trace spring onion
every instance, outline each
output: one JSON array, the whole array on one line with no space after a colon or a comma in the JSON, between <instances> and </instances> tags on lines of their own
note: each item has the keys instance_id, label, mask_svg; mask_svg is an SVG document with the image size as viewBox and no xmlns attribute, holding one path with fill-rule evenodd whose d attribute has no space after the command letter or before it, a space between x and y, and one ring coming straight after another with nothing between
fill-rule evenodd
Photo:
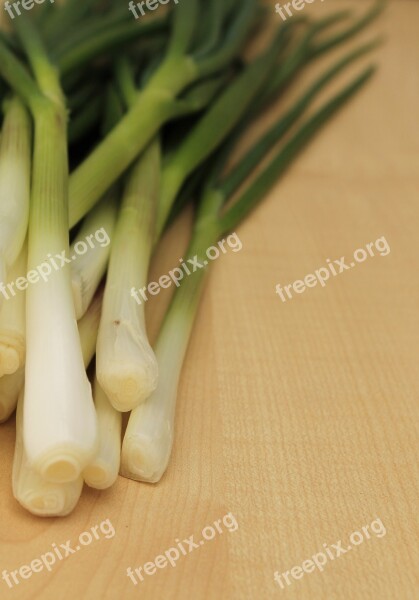
<instances>
[{"instance_id":1,"label":"spring onion","mask_svg":"<svg viewBox=\"0 0 419 600\"><path fill-rule=\"evenodd\" d=\"M145 400L156 387L158 374L157 364L152 350L149 344L145 328L144 305L138 305L126 291L143 287L147 282L148 269L154 231L155 210L160 187L160 149L158 140L155 140L144 153L132 170L124 192L112 246L97 345L97 357L96 361L98 381L114 407L122 412L130 410Z\"/></svg>"},{"instance_id":2,"label":"spring onion","mask_svg":"<svg viewBox=\"0 0 419 600\"><path fill-rule=\"evenodd\" d=\"M98 419L98 427L99 447L93 459L84 470L83 475L85 481L88 486L98 489L105 489L111 487L115 482L119 473L120 463L121 439L122 416L120 412L114 409L106 395L95 378L93 386L93 392L96 412Z\"/></svg>"},{"instance_id":3,"label":"spring onion","mask_svg":"<svg viewBox=\"0 0 419 600\"><path fill-rule=\"evenodd\" d=\"M66 516L75 508L82 492L83 484L83 477L79 476L76 480L64 483L52 483L44 480L40 474L30 465L23 443L23 416L24 394L20 394L16 418L16 438L12 478L14 497L25 509L37 516ZM95 350L95 344L99 323L102 295L99 291L92 302L83 318L79 323L79 332L85 368L91 363Z\"/></svg>"},{"instance_id":4,"label":"spring onion","mask_svg":"<svg viewBox=\"0 0 419 600\"><path fill-rule=\"evenodd\" d=\"M19 396L24 384L24 366L11 375L5 375L0 378L0 423L6 422L13 413L16 408Z\"/></svg>"},{"instance_id":5,"label":"spring onion","mask_svg":"<svg viewBox=\"0 0 419 600\"><path fill-rule=\"evenodd\" d=\"M83 484L83 479L80 475L76 480L65 483L53 483L45 481L37 471L30 466L24 447L23 438L23 390L19 398L16 416L16 436L13 465L12 478L13 495L22 506L31 513L37 516L66 516L75 508L82 492Z\"/></svg>"},{"instance_id":6,"label":"spring onion","mask_svg":"<svg viewBox=\"0 0 419 600\"><path fill-rule=\"evenodd\" d=\"M25 314L25 289L16 289L13 296L11 292L8 299L4 301L0 308L0 377L6 374L12 374L25 365L26 342L25 327L26 323ZM19 256L8 272L8 278L13 282L17 282L20 278L25 276L27 271L27 244L25 243L21 249Z\"/></svg>"},{"instance_id":7,"label":"spring onion","mask_svg":"<svg viewBox=\"0 0 419 600\"><path fill-rule=\"evenodd\" d=\"M69 269L63 268L53 273L46 284L29 286L27 292L27 352L25 376L25 395L23 419L24 442L30 463L47 481L64 483L77 480L94 453L96 441L96 420L90 384L85 372L75 317ZM59 80L33 25L22 15L16 24L18 33L36 79L35 92L31 92L29 99L35 125L33 171L29 233L28 269L32 270L43 263L48 255L56 256L69 251L68 228L68 164L66 130L67 115Z\"/></svg>"},{"instance_id":8,"label":"spring onion","mask_svg":"<svg viewBox=\"0 0 419 600\"><path fill-rule=\"evenodd\" d=\"M31 161L30 157L31 137L31 123L26 109L18 97L14 97L5 103L5 116L0 138L0 284L4 285L9 280L7 270L17 260L26 236L28 224L30 188L30 175ZM0 305L4 295L0 293Z\"/></svg>"},{"instance_id":9,"label":"spring onion","mask_svg":"<svg viewBox=\"0 0 419 600\"><path fill-rule=\"evenodd\" d=\"M88 486L98 489L105 489L113 485L117 477L120 463L121 433L122 417L121 413L115 410L110 403L95 377L93 387L93 393L98 423L98 447L92 459L83 471L83 477ZM78 323L85 365L89 364L96 350L96 343L103 301L103 287L96 294L85 315Z\"/></svg>"},{"instance_id":10,"label":"spring onion","mask_svg":"<svg viewBox=\"0 0 419 600\"><path fill-rule=\"evenodd\" d=\"M86 218L71 246L70 255L77 257L71 264L71 272L73 295L77 321L83 316L91 303L93 297L106 271L110 254L117 213L118 203L118 194L116 189L111 189L95 207ZM98 231L106 236L108 243L99 244L94 236ZM77 251L79 244L85 252L79 256Z\"/></svg>"}]
</instances>

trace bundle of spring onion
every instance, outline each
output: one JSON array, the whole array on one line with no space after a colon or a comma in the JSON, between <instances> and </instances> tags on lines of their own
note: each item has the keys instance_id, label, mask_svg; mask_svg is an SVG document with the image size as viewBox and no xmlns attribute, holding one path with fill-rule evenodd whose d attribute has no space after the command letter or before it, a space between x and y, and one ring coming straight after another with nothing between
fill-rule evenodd
<instances>
[{"instance_id":1,"label":"bundle of spring onion","mask_svg":"<svg viewBox=\"0 0 419 600\"><path fill-rule=\"evenodd\" d=\"M342 50L281 116L231 168L231 157L248 129L318 57L352 40L380 14L384 2L375 2L362 15L340 12L319 20L293 17L267 37L272 16L260 0L183 0L168 11L162 8L139 22L112 0L68 0L60 5L47 3L17 17L0 36L0 70L3 117L0 140L0 421L6 421L17 407L13 487L15 498L30 512L43 516L66 515L76 506L84 484L103 490L115 483L119 472L127 478L157 483L168 467L173 441L177 386L209 266L183 279L174 294L153 350L147 336L144 307L133 300L131 290L146 287L150 260L165 229L189 202L195 207L188 255L204 262L207 248L238 226L313 138L371 77L375 66L365 66L337 92L327 94L328 84L378 46L378 39ZM258 56L249 61L245 50L256 35L266 40ZM122 412L130 413L126 430L122 436ZM311 104L326 93L314 111Z\"/></svg>"}]
</instances>

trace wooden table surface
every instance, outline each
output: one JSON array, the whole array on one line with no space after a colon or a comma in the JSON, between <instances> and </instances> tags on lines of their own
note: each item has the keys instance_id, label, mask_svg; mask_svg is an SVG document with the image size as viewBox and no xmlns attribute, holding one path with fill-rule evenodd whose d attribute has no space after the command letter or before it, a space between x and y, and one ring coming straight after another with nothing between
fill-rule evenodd
<instances>
[{"instance_id":1,"label":"wooden table surface","mask_svg":"<svg viewBox=\"0 0 419 600\"><path fill-rule=\"evenodd\" d=\"M244 249L216 260L202 303L180 383L175 447L169 470L156 487L122 479L108 492L86 490L74 514L64 519L38 519L26 513L12 498L10 483L15 424L1 426L0 570L12 571L71 539L73 546L81 533L109 518L115 530L114 538L95 540L75 554L11 588L0 578L0 597L30 600L204 599L411 600L419 597L418 573L417 478L419 291L418 267L419 179L419 1L395 0L373 30L387 33L387 44L375 53L381 68L371 83L326 127L248 221L237 230ZM373 257L284 303L275 292L275 284L287 285L326 265L326 259L350 258L354 251L384 236L391 252ZM239 524L235 532L225 527L210 541L134 586L126 571L141 566L193 534L198 541L202 530L230 512ZM181 256L189 219L186 215L169 233L153 265L152 280L161 275ZM334 553L323 569L281 578L284 589L274 579L274 572L285 573L327 548ZM150 328L155 333L168 293L149 305ZM331 0L306 8L319 16L337 8ZM346 549L354 531L352 550L336 557L339 539ZM339 4L363 9L366 2L344 2ZM307 82L326 62L322 61L306 76ZM267 122L285 106L281 104L265 117ZM304 78L295 87L294 94L303 88ZM280 17L272 11L272 23Z\"/></svg>"}]
</instances>

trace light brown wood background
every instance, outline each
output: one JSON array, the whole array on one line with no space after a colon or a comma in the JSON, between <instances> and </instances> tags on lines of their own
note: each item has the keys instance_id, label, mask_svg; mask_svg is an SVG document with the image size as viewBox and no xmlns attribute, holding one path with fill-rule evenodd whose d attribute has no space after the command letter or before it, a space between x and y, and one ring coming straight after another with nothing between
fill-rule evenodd
<instances>
[{"instance_id":1,"label":"light brown wood background","mask_svg":"<svg viewBox=\"0 0 419 600\"><path fill-rule=\"evenodd\" d=\"M30 600L202 599L411 600L419 597L418 574L417 475L419 292L418 264L419 248L419 1L395 0L373 31L387 33L388 43L375 54L381 68L371 83L331 122L239 231L243 251L226 255L216 262L202 304L180 384L175 448L169 471L157 487L119 479L114 488L104 493L86 490L76 511L69 518L44 520L30 516L13 501L10 484L14 433L13 422L0 428L0 569L14 570L49 551L51 544L77 540L79 534L109 517L117 531L114 539L97 541L47 572L37 573L11 590L0 579L0 597ZM388 256L372 258L330 281L325 288L316 287L284 304L274 292L275 283L288 284L323 266L326 260L344 256L384 235L392 249ZM126 575L127 566L138 567L171 547L176 538L199 537L202 529L231 510L240 525L236 532L222 534L135 588ZM378 517L386 525L386 536L367 540L357 548L283 590L273 581L273 571L285 572L341 538L346 545L350 534ZM152 278L160 276L181 255L187 217L168 236L154 264ZM342 5L363 9L366 2L314 2L310 10L320 16ZM151 330L155 332L166 296L150 307ZM322 67L324 61L315 66L307 80Z\"/></svg>"}]
</instances>

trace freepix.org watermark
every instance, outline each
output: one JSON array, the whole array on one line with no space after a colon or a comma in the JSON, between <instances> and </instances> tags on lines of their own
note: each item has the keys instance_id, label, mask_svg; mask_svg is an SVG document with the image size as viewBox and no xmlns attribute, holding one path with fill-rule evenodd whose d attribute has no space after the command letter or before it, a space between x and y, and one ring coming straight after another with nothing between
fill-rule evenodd
<instances>
[{"instance_id":1,"label":"freepix.org watermark","mask_svg":"<svg viewBox=\"0 0 419 600\"><path fill-rule=\"evenodd\" d=\"M130 12L134 15L135 19L138 19L140 15L143 16L147 15L146 9L149 11L153 11L157 9L161 5L165 5L172 1L176 4L178 4L180 0L143 0L137 3L131 0L128 6Z\"/></svg>"},{"instance_id":2,"label":"freepix.org watermark","mask_svg":"<svg viewBox=\"0 0 419 600\"><path fill-rule=\"evenodd\" d=\"M25 277L19 277L14 281L8 283L0 282L0 294L7 300L16 295L17 291L25 291L28 287L29 283L35 284L41 281L47 282L53 271L57 271L76 260L79 256L83 256L90 249L95 248L97 242L101 248L110 245L110 238L104 228L100 228L93 234L86 236L85 240L78 240L72 247L72 255L67 258L65 250L54 256L48 254L46 260L37 267L29 271Z\"/></svg>"},{"instance_id":3,"label":"freepix.org watermark","mask_svg":"<svg viewBox=\"0 0 419 600\"><path fill-rule=\"evenodd\" d=\"M25 9L25 11L31 10L36 4L42 4L47 0L18 0L14 2L10 2L7 0L4 4L4 10L6 10L12 20L16 16L20 16L22 13L20 8ZM53 4L55 0L48 0Z\"/></svg>"},{"instance_id":4,"label":"freepix.org watermark","mask_svg":"<svg viewBox=\"0 0 419 600\"><path fill-rule=\"evenodd\" d=\"M181 541L177 537L175 540L175 545L168 549L163 553L155 557L153 561L148 562L143 565L138 567L133 570L129 567L127 569L127 575L135 586L144 581L144 575L149 576L154 575L158 569L163 569L169 565L174 568L177 564L178 560L204 545L207 542L212 540L218 535L223 534L225 530L230 533L235 532L238 528L238 523L233 514L229 512L212 524L204 527L201 533L201 539L194 541L194 534Z\"/></svg>"},{"instance_id":5,"label":"freepix.org watermark","mask_svg":"<svg viewBox=\"0 0 419 600\"><path fill-rule=\"evenodd\" d=\"M288 18L293 16L294 12L292 11L300 11L304 9L306 4L311 4L317 0L292 0L291 2L283 3L283 5L276 3L275 8L275 12L279 14L285 22ZM325 0L321 0L322 3Z\"/></svg>"},{"instance_id":6,"label":"freepix.org watermark","mask_svg":"<svg viewBox=\"0 0 419 600\"><path fill-rule=\"evenodd\" d=\"M141 296L144 302L148 300L147 292L154 296L159 294L162 288L168 288L174 284L179 288L181 280L186 276L189 276L208 265L208 260L212 261L218 259L221 253L226 254L229 248L234 252L240 251L243 246L241 241L236 233L232 233L225 239L219 241L217 245L209 247L206 251L207 260L205 260L201 263L196 255L185 262L183 258L179 259L179 263L181 263L181 267L176 267L167 274L160 277L158 282L151 282L146 286L137 290L134 288L131 289L131 295L136 301L139 306L142 302L139 296Z\"/></svg>"},{"instance_id":7,"label":"freepix.org watermark","mask_svg":"<svg viewBox=\"0 0 419 600\"><path fill-rule=\"evenodd\" d=\"M293 298L293 292L296 294L301 294L308 288L312 288L319 284L324 288L328 280L352 268L370 258L378 255L382 257L387 256L390 252L390 246L383 235L374 242L366 244L365 248L358 248L353 254L353 260L349 259L350 263L346 263L345 255L333 261L329 259L326 260L327 265L315 270L314 273L306 275L303 280L295 280L293 283L283 286L276 284L275 291L283 302Z\"/></svg>"},{"instance_id":8,"label":"freepix.org watermark","mask_svg":"<svg viewBox=\"0 0 419 600\"><path fill-rule=\"evenodd\" d=\"M322 572L327 564L346 554L360 545L365 541L374 537L380 538L386 535L386 529L380 518L377 518L368 525L363 526L360 530L352 532L349 537L349 543L344 548L342 540L338 540L336 543L328 545L324 542L322 550L314 554L305 560L299 565L294 566L288 570L283 572L275 571L273 576L275 581L282 590L291 585L293 581L302 579L306 574L310 574L316 570Z\"/></svg>"},{"instance_id":9,"label":"freepix.org watermark","mask_svg":"<svg viewBox=\"0 0 419 600\"><path fill-rule=\"evenodd\" d=\"M116 532L109 518L99 524L80 534L75 546L72 546L71 540L67 540L65 543L57 544L53 543L50 550L38 558L33 559L29 564L26 564L12 571L2 570L2 578L10 589L17 585L23 580L29 579L33 574L41 572L45 569L50 572L55 564L76 553L84 547L88 546L95 540L100 540L101 538L110 539L114 537Z\"/></svg>"}]
</instances>

